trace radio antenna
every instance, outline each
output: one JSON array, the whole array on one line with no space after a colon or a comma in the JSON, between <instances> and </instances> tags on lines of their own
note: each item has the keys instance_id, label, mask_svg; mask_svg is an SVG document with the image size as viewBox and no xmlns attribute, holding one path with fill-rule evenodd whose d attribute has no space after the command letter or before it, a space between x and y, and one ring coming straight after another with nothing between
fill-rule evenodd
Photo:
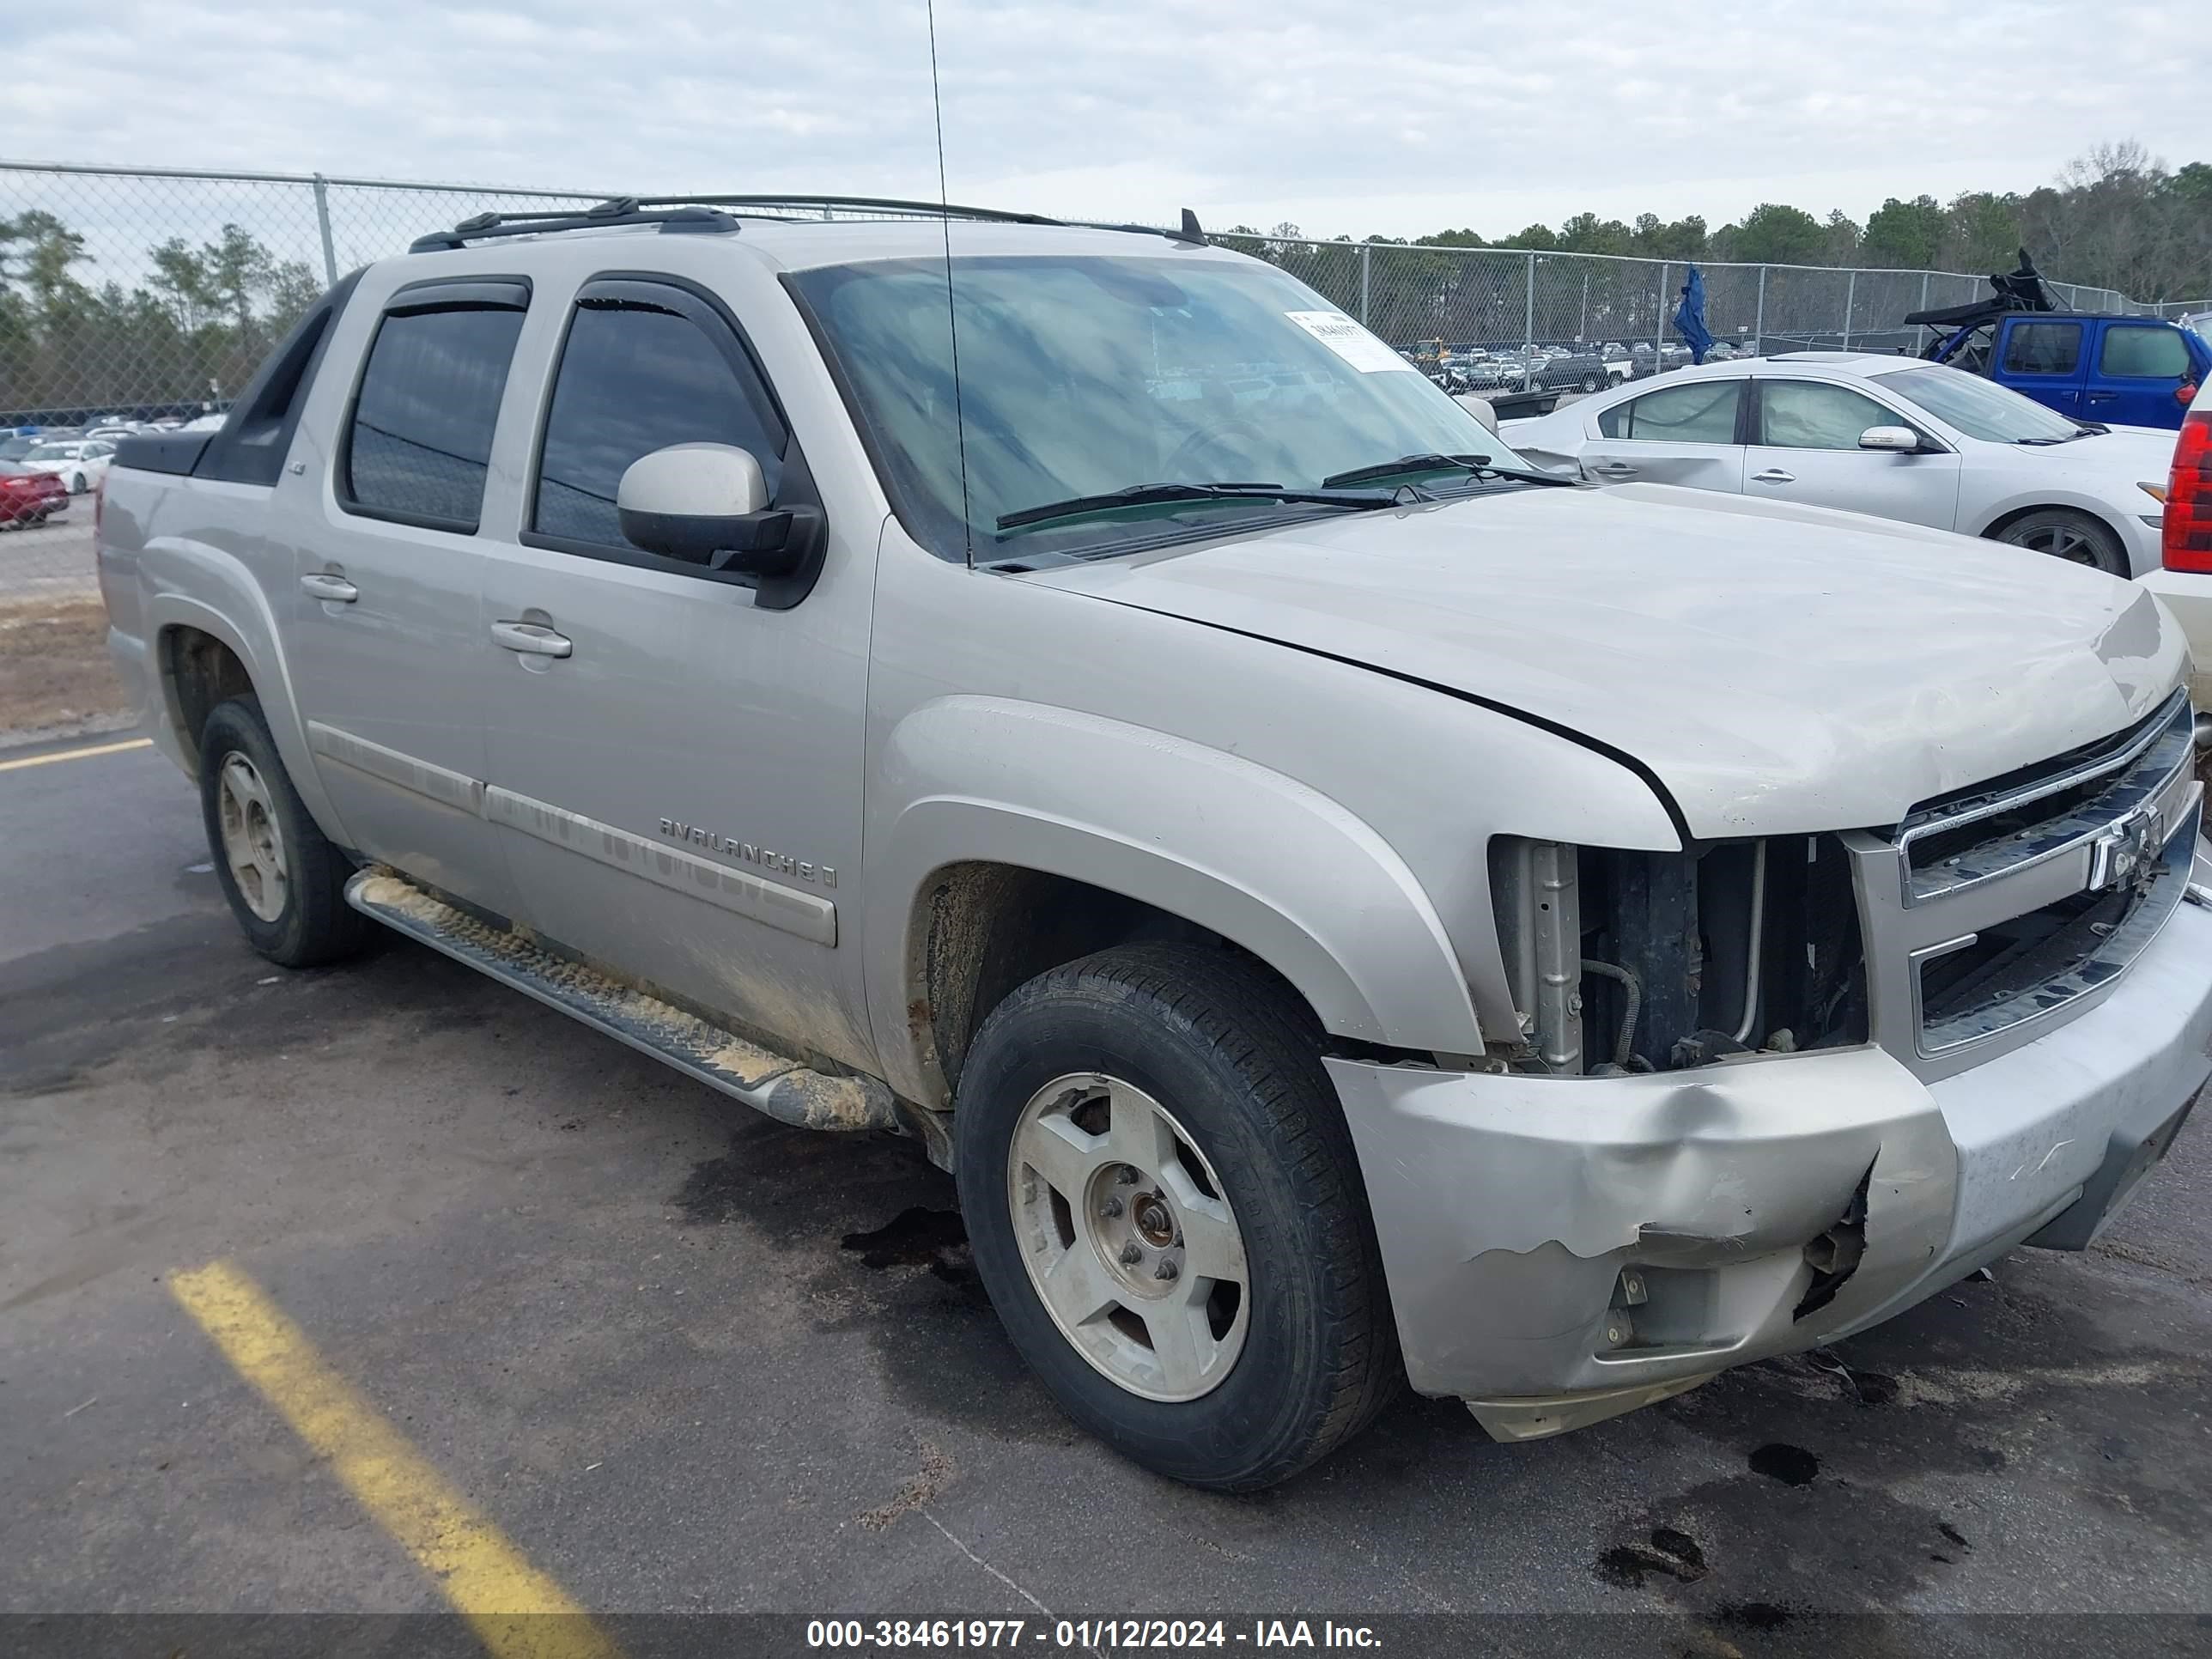
<instances>
[{"instance_id":1,"label":"radio antenna","mask_svg":"<svg viewBox=\"0 0 2212 1659\"><path fill-rule=\"evenodd\" d=\"M957 318L953 294L953 270L950 234L951 222L933 0L926 0L935 133L940 188L940 224L943 234L954 412L960 477L964 556L969 568L974 568L974 553L957 335Z\"/></svg>"}]
</instances>

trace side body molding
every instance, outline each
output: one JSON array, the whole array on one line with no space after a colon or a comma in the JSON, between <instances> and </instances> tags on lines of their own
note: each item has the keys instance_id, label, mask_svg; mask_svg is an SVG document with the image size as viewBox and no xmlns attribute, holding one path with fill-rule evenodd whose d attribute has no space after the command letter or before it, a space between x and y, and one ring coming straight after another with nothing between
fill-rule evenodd
<instances>
[{"instance_id":1,"label":"side body molding","mask_svg":"<svg viewBox=\"0 0 2212 1659\"><path fill-rule=\"evenodd\" d=\"M1230 938L1284 975L1335 1035L1417 1049L1480 1054L1483 1041L1463 975L1436 910L1404 860L1364 823L1313 788L1248 760L1154 731L1069 710L993 697L953 696L922 704L887 733L878 761L866 888L872 1016L878 1036L908 1030L917 987L904 982L903 965L921 959L927 908L918 902L936 872L959 862L991 861L1073 878L1146 902ZM909 1043L880 1042L890 1082L910 1098L932 1098L933 1070Z\"/></svg>"}]
</instances>

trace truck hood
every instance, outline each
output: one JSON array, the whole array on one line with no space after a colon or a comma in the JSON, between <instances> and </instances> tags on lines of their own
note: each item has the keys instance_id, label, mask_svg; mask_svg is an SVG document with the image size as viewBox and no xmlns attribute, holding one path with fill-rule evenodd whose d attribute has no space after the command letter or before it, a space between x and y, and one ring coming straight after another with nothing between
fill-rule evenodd
<instances>
[{"instance_id":1,"label":"truck hood","mask_svg":"<svg viewBox=\"0 0 2212 1659\"><path fill-rule=\"evenodd\" d=\"M1619 752L1656 778L1697 837L1796 833L1893 823L1917 802L2047 758L2119 729L2155 706L2185 676L2186 645L2152 596L2130 584L2026 550L1859 514L1633 483L1600 489L1528 489L1336 518L1184 549L1046 569L1024 579L1345 659L1486 702Z\"/></svg>"}]
</instances>

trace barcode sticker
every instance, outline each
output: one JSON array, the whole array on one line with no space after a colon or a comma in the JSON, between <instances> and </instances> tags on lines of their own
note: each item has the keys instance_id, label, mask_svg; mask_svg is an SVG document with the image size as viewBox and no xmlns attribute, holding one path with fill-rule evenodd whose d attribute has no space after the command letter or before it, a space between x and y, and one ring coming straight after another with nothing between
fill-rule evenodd
<instances>
[{"instance_id":1,"label":"barcode sticker","mask_svg":"<svg viewBox=\"0 0 2212 1659\"><path fill-rule=\"evenodd\" d=\"M1365 373L1401 370L1415 373L1414 365L1341 311L1291 311L1285 315L1355 368Z\"/></svg>"}]
</instances>

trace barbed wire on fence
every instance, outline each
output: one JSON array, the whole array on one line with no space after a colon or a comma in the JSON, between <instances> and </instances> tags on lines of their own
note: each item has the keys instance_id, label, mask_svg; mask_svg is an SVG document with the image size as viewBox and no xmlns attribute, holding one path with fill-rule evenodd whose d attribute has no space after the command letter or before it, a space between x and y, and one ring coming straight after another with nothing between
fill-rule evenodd
<instances>
[{"instance_id":1,"label":"barbed wire on fence","mask_svg":"<svg viewBox=\"0 0 2212 1659\"><path fill-rule=\"evenodd\" d=\"M592 205L607 194L277 173L237 173L0 161L0 425L75 422L103 414L140 419L223 407L294 319L343 271L404 250L416 236L478 213ZM1686 263L1620 256L1222 234L1213 240L1280 265L1396 346L1510 349L1528 344L1646 345L1656 354L1668 337ZM1968 274L1700 262L1711 333L1754 350L1812 346L1911 349L1905 313L1979 298L1986 279ZM2052 284L2074 308L2146 311L2112 290Z\"/></svg>"}]
</instances>

